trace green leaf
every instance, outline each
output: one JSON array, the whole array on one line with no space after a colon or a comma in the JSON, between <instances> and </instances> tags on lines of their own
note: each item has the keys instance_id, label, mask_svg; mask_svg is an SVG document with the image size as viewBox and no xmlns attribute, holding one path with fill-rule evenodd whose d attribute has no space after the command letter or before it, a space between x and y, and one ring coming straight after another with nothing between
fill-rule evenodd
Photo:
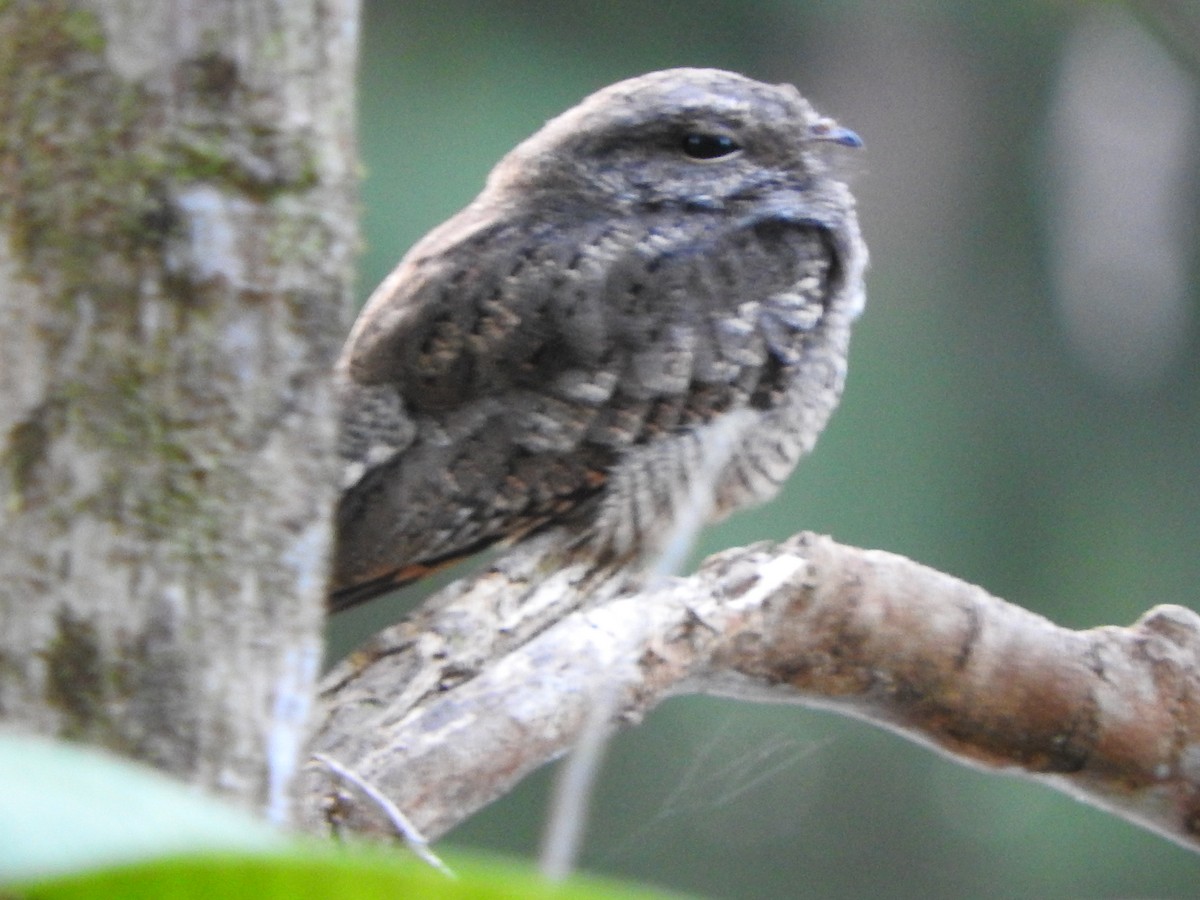
<instances>
[{"instance_id":1,"label":"green leaf","mask_svg":"<svg viewBox=\"0 0 1200 900\"><path fill-rule=\"evenodd\" d=\"M286 836L250 816L150 769L97 750L25 735L0 732L0 882L188 852L235 850L262 852L289 846Z\"/></svg>"},{"instance_id":2,"label":"green leaf","mask_svg":"<svg viewBox=\"0 0 1200 900\"><path fill-rule=\"evenodd\" d=\"M307 853L275 857L214 857L161 860L88 874L75 875L13 889L13 895L24 900L95 900L118 897L124 900L206 900L210 898L268 900L304 900L376 898L441 898L445 900L613 900L652 900L666 895L586 878L576 878L561 885L551 885L529 872L501 862L457 858L450 862L458 877L450 878L420 862L393 854L350 852L318 847Z\"/></svg>"},{"instance_id":3,"label":"green leaf","mask_svg":"<svg viewBox=\"0 0 1200 900\"><path fill-rule=\"evenodd\" d=\"M308 898L450 898L499 900L523 898L651 898L665 895L578 877L563 885L550 885L525 868L477 858L456 858L450 863L457 877L449 877L401 851L373 848L347 849L341 845L289 837L250 816L144 767L91 748L0 732L0 899L55 900L237 898L304 900Z\"/></svg>"}]
</instances>

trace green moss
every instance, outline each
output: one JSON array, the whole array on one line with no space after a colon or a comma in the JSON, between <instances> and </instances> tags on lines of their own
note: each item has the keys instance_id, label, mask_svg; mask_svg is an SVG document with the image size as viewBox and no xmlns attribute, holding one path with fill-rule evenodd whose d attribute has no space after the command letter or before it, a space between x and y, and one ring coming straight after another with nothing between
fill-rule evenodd
<instances>
[{"instance_id":1,"label":"green moss","mask_svg":"<svg viewBox=\"0 0 1200 900\"><path fill-rule=\"evenodd\" d=\"M105 44L103 29L97 17L90 10L72 9L63 13L62 24L63 30L74 43L82 49L95 54L99 54L103 51Z\"/></svg>"},{"instance_id":2,"label":"green moss","mask_svg":"<svg viewBox=\"0 0 1200 900\"><path fill-rule=\"evenodd\" d=\"M99 258L116 256L129 264L128 279L109 300L136 305L138 264L157 257L175 222L170 191L197 180L215 183L257 200L309 189L317 184L316 164L304 142L284 137L271 125L245 127L245 93L235 61L211 51L178 66L185 91L214 114L187 131L159 128L161 99L109 73L103 58L104 34L95 16L58 0L9 7L0 23L0 167L6 177L0 189L0 213L27 278L41 282L49 271L64 279L60 295L67 297L85 286L93 287Z\"/></svg>"},{"instance_id":3,"label":"green moss","mask_svg":"<svg viewBox=\"0 0 1200 900\"><path fill-rule=\"evenodd\" d=\"M26 278L43 284L52 272L59 295L66 299L96 280L98 260L114 251L127 259L143 244L161 245L162 235L144 225L153 215L161 190L155 190L156 177L139 150L139 117L147 106L137 87L120 84L106 72L100 55L104 48L104 35L94 15L55 1L11 7L0 22L0 162L6 177L0 196L0 213ZM124 302L131 303L136 294L130 291Z\"/></svg>"},{"instance_id":4,"label":"green moss","mask_svg":"<svg viewBox=\"0 0 1200 900\"><path fill-rule=\"evenodd\" d=\"M73 382L63 386L68 428L87 437L115 463L103 470L99 490L86 498L87 513L125 525L134 525L140 534L153 542L168 540L182 557L200 561L211 555L225 526L219 512L225 495L214 491L210 471L216 463L199 453L189 438L193 433L163 396L163 388L173 374L164 370L166 352L107 357L92 383ZM207 436L196 434L196 444L207 442Z\"/></svg>"},{"instance_id":5,"label":"green moss","mask_svg":"<svg viewBox=\"0 0 1200 900\"><path fill-rule=\"evenodd\" d=\"M172 148L174 154L171 175L185 183L189 181L205 181L225 185L254 200L266 201L278 196L306 191L318 185L316 163L303 147L284 149L275 133L258 133L232 140L228 136L199 134L181 141Z\"/></svg>"},{"instance_id":6,"label":"green moss","mask_svg":"<svg viewBox=\"0 0 1200 900\"><path fill-rule=\"evenodd\" d=\"M219 390L209 397L206 379L219 377L222 366L213 310L225 309L225 287L197 283L169 247L183 238L177 192L199 181L267 205L285 194L307 191L318 184L318 166L303 138L281 131L271 122L248 123L251 97L236 63L213 47L172 70L173 84L186 95L188 115L165 128L162 95L112 74L104 58L106 36L95 16L63 0L0 4L0 229L6 234L22 276L40 287L40 299L62 323L47 350L51 357L70 346L73 364L57 369L49 400L56 413L51 424L28 423L9 435L0 456L0 471L12 486L4 500L13 509L26 508L39 489L38 450L66 429L97 450L103 469L98 492L71 500L82 508L55 510L64 515L90 514L137 526L150 540L166 540L181 554L203 560L224 529L218 505L237 485L238 473L222 469L210 435L223 413ZM312 232L269 212L272 253L312 252ZM147 309L172 320L146 335L143 322ZM85 329L77 327L85 308L91 319Z\"/></svg>"}]
</instances>

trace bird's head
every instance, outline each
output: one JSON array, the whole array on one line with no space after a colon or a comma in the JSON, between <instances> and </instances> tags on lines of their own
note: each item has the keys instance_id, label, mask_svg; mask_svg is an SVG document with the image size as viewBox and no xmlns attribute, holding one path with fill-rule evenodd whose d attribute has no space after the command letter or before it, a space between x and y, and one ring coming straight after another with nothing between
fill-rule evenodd
<instances>
[{"instance_id":1,"label":"bird's head","mask_svg":"<svg viewBox=\"0 0 1200 900\"><path fill-rule=\"evenodd\" d=\"M825 177L828 167L823 149L830 145L861 146L858 136L821 115L790 85L770 85L722 70L681 68L651 73L606 87L551 121L503 159L490 176L485 196L536 198L539 203L588 204L617 212L636 212L649 206L722 209L783 191L804 191Z\"/></svg>"}]
</instances>

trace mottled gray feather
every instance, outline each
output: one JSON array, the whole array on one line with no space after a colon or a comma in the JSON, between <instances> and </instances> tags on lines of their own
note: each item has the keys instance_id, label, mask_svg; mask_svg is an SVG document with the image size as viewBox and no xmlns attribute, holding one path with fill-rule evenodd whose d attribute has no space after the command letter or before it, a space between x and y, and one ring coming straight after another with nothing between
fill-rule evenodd
<instances>
[{"instance_id":1,"label":"mottled gray feather","mask_svg":"<svg viewBox=\"0 0 1200 900\"><path fill-rule=\"evenodd\" d=\"M812 125L821 121L791 87L772 87L716 70L676 70L631 80L599 93L553 122L503 160L477 201L418 244L374 294L351 335L337 373L342 399L345 490L339 509L332 605L342 608L496 541L518 537L551 522L571 523L601 553L649 555L682 515L712 519L773 495L822 428L842 389L850 324L861 308L864 255L848 190L826 173ZM672 141L696 130L734 133L743 149L733 160L689 160Z\"/></svg>"}]
</instances>

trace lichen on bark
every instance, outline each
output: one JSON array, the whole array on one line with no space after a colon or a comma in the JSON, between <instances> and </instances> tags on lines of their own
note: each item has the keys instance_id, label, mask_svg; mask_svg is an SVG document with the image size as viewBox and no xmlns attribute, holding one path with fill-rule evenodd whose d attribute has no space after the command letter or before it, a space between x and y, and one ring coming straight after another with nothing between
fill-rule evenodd
<instances>
[{"instance_id":1,"label":"lichen on bark","mask_svg":"<svg viewBox=\"0 0 1200 900\"><path fill-rule=\"evenodd\" d=\"M353 128L354 1L244 4L231 0L136 6L112 0L19 0L0 5L0 346L0 708L0 715L36 730L99 742L249 801L264 802L268 744L280 691L307 691L317 659L330 508L334 418L327 373L348 316L355 235Z\"/></svg>"}]
</instances>

